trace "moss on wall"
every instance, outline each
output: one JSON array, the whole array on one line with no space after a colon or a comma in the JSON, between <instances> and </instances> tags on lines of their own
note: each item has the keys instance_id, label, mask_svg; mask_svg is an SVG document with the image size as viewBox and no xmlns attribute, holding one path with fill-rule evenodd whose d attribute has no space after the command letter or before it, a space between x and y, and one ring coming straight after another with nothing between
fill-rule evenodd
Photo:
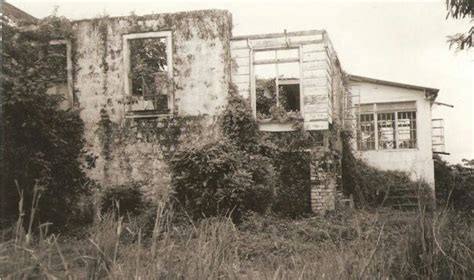
<instances>
[{"instance_id":1,"label":"moss on wall","mask_svg":"<svg viewBox=\"0 0 474 280\"><path fill-rule=\"evenodd\" d=\"M85 134L89 149L97 156L96 167L87 174L105 186L124 183L129 180L145 180L151 189L166 189L168 180L167 162L175 150L184 143L190 143L200 137L212 137L216 117L225 105L230 77L230 59L231 15L228 11L210 10L169 14L159 14L144 16L102 17L91 20L84 20L73 22L73 31L77 40L73 41L74 63L74 88L78 105L81 109L81 116L85 123ZM174 106L175 115L157 119L126 119L125 114L128 107L124 88L123 35L132 33L151 32L156 31L172 31Z\"/></svg>"}]
</instances>

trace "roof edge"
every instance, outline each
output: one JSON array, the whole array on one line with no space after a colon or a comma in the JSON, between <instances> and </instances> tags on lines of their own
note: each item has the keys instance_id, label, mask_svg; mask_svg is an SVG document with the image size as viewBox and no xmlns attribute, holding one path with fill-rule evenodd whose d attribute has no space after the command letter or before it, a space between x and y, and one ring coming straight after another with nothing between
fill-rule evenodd
<instances>
[{"instance_id":1,"label":"roof edge","mask_svg":"<svg viewBox=\"0 0 474 280\"><path fill-rule=\"evenodd\" d=\"M416 85L396 82L378 79L368 77L349 74L349 80L356 82L364 82L390 86L403 88L415 90L421 90L428 94L432 96L433 100L436 98L439 91L439 89Z\"/></svg>"},{"instance_id":2,"label":"roof edge","mask_svg":"<svg viewBox=\"0 0 474 280\"><path fill-rule=\"evenodd\" d=\"M138 20L143 20L154 19L157 17L167 15L171 15L191 13L218 13L227 14L232 16L231 12L226 9L201 9L199 10L180 11L172 12L164 12L162 13L158 12L154 12L150 14L138 15L132 15L107 16L102 17L111 20L125 20L134 17ZM91 18L86 18L71 20L72 23L78 23L92 21L97 20L102 18L99 16Z\"/></svg>"},{"instance_id":3,"label":"roof edge","mask_svg":"<svg viewBox=\"0 0 474 280\"><path fill-rule=\"evenodd\" d=\"M13 5L8 2L3 1L1 9L2 9L2 13L3 15L10 14L28 22L37 22L39 18L37 18L25 11Z\"/></svg>"},{"instance_id":4,"label":"roof edge","mask_svg":"<svg viewBox=\"0 0 474 280\"><path fill-rule=\"evenodd\" d=\"M313 30L297 31L277 33L266 33L262 34L244 35L235 36L230 39L233 40L237 40L258 39L264 39L277 38L285 36L285 35L290 36L299 36L316 35L323 34L327 32L324 30L317 30L315 29Z\"/></svg>"}]
</instances>

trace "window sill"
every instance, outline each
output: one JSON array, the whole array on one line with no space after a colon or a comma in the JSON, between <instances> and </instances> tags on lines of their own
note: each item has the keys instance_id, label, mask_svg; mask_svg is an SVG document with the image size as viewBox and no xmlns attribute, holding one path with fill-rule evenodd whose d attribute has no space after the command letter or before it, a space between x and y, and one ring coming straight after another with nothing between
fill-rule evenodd
<instances>
[{"instance_id":1,"label":"window sill","mask_svg":"<svg viewBox=\"0 0 474 280\"><path fill-rule=\"evenodd\" d=\"M258 122L259 130L261 131L274 132L281 132L296 131L295 127L294 129L294 124L297 122L293 120L290 120L283 122L272 120L261 120L259 121Z\"/></svg>"},{"instance_id":2,"label":"window sill","mask_svg":"<svg viewBox=\"0 0 474 280\"><path fill-rule=\"evenodd\" d=\"M356 150L359 152L393 152L416 152L420 150L417 148L405 148L403 149L388 149L370 150Z\"/></svg>"},{"instance_id":3,"label":"window sill","mask_svg":"<svg viewBox=\"0 0 474 280\"><path fill-rule=\"evenodd\" d=\"M131 119L140 118L153 118L168 117L174 115L171 113L164 113L163 111L155 110L147 110L143 111L127 111L125 114L125 118L133 118Z\"/></svg>"}]
</instances>

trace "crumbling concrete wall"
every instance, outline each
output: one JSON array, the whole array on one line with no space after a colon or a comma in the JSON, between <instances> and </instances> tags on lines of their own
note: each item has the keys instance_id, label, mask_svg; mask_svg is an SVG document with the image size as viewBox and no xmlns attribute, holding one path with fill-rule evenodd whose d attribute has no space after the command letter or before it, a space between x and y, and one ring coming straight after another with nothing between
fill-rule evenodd
<instances>
[{"instance_id":1,"label":"crumbling concrete wall","mask_svg":"<svg viewBox=\"0 0 474 280\"><path fill-rule=\"evenodd\" d=\"M103 18L77 21L73 24L76 36L73 46L74 70L74 88L76 103L82 109L81 116L85 123L85 136L88 143L88 149L98 156L95 168L89 171L89 176L105 186L125 183L131 180L145 180L157 190L167 187L168 176L166 156L170 149L175 149L179 139L191 131L198 133L207 130L202 128L212 124L216 115L225 107L230 77L230 61L229 44L232 26L230 13L226 11L210 10L169 14L161 14L139 17L135 16L112 18ZM154 31L172 31L172 44L174 95L174 116L164 118L130 119L125 118L126 109L124 83L123 34L150 32ZM170 136L177 142L172 145L163 144Z\"/></svg>"}]
</instances>

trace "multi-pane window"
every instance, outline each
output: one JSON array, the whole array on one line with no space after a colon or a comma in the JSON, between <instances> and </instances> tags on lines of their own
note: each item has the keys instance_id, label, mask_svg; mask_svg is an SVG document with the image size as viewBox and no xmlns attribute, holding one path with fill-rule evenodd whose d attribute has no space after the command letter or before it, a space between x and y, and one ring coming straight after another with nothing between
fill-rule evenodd
<instances>
[{"instance_id":1,"label":"multi-pane window","mask_svg":"<svg viewBox=\"0 0 474 280\"><path fill-rule=\"evenodd\" d=\"M126 87L130 101L130 111L137 113L165 114L170 112L172 108L172 73L171 69L172 65L171 58L171 32L151 32L147 33L130 34L124 35L124 58L127 78Z\"/></svg>"},{"instance_id":2,"label":"multi-pane window","mask_svg":"<svg viewBox=\"0 0 474 280\"><path fill-rule=\"evenodd\" d=\"M263 50L254 52L254 71L256 91L256 108L258 118L263 119L270 117L273 108L280 107L284 108L287 112L300 112L300 66L299 49L277 49L275 50Z\"/></svg>"},{"instance_id":3,"label":"multi-pane window","mask_svg":"<svg viewBox=\"0 0 474 280\"><path fill-rule=\"evenodd\" d=\"M375 148L375 134L374 115L372 114L361 114L359 120L359 129L357 135L357 136L358 142L357 140L359 150L374 150Z\"/></svg>"},{"instance_id":4,"label":"multi-pane window","mask_svg":"<svg viewBox=\"0 0 474 280\"><path fill-rule=\"evenodd\" d=\"M416 148L417 140L416 111L403 111L385 112L368 112L360 114L358 121L357 140L357 146L359 150L380 150L403 149L411 149Z\"/></svg>"}]
</instances>

